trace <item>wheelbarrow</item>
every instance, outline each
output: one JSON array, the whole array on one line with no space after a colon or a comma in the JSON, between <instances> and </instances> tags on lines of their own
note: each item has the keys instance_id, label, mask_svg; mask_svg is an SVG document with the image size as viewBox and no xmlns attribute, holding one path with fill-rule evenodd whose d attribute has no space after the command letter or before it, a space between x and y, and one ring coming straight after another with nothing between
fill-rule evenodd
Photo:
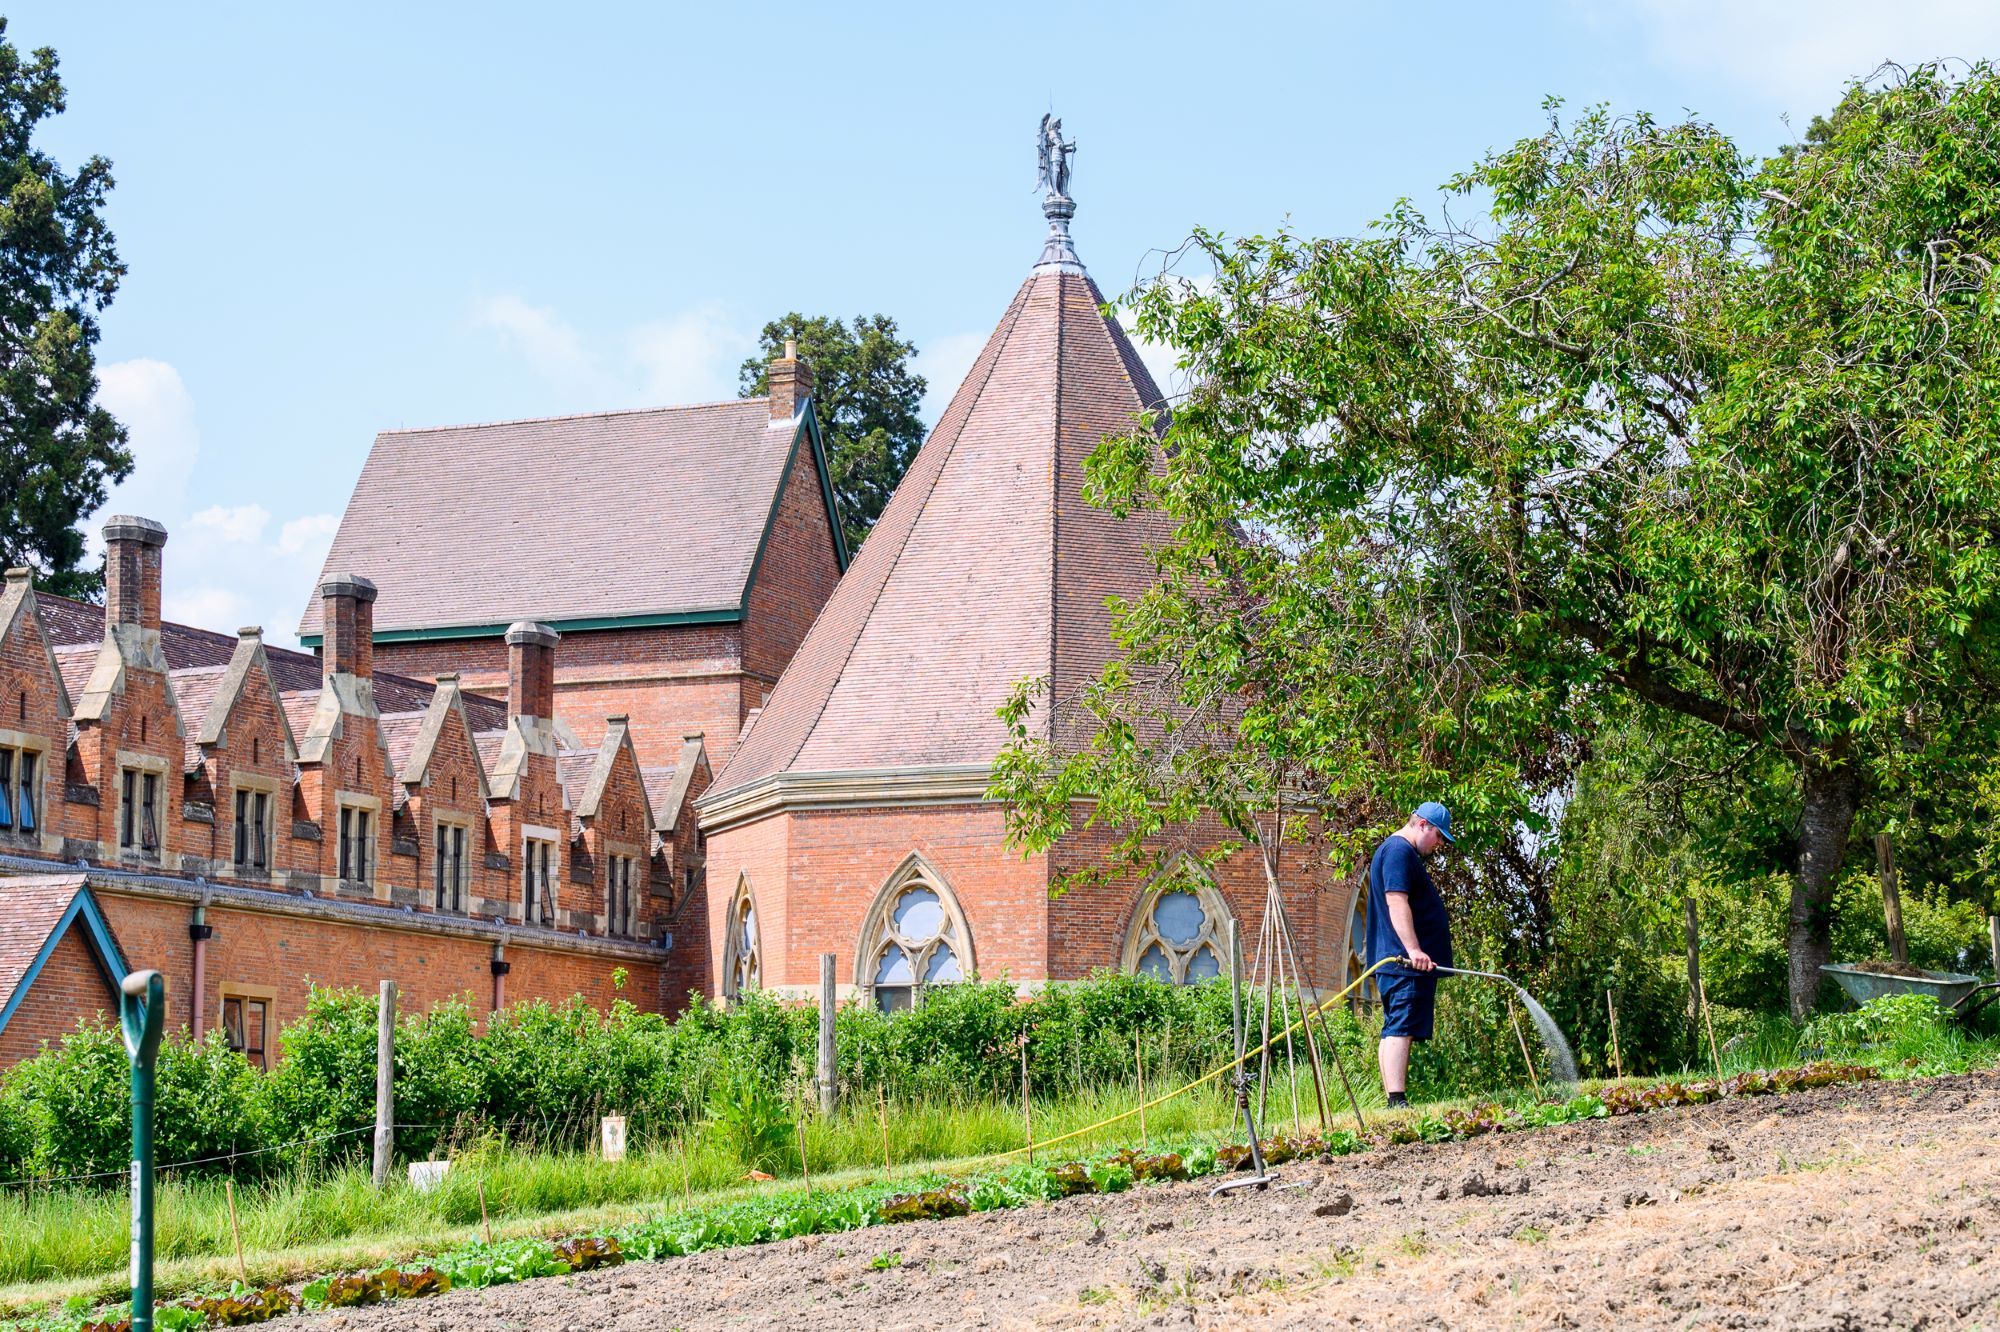
<instances>
[{"instance_id":1,"label":"wheelbarrow","mask_svg":"<svg viewBox=\"0 0 2000 1332\"><path fill-rule=\"evenodd\" d=\"M1821 964L1821 972L1832 977L1857 1005L1888 994L1917 993L1930 995L1942 1007L1960 1019L1967 1019L2000 996L2000 981L1982 983L1976 977L1953 973L1926 973L1922 978L1869 970L1857 964Z\"/></svg>"}]
</instances>

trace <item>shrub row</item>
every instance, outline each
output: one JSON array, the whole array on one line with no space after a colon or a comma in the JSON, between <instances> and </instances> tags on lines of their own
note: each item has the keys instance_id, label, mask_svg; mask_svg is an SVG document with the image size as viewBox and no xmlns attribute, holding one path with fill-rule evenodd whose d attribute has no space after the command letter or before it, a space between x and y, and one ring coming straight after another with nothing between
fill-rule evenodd
<instances>
[{"instance_id":1,"label":"shrub row","mask_svg":"<svg viewBox=\"0 0 2000 1332\"><path fill-rule=\"evenodd\" d=\"M554 1151L589 1146L603 1113L625 1113L635 1145L665 1141L704 1114L714 1088L734 1097L748 1085L783 1102L811 1102L817 1061L817 1010L756 995L724 1008L698 1001L675 1021L620 1003L601 1013L583 1001L519 1003L479 1023L463 1002L399 1018L396 1047L397 1150L413 1159L495 1138ZM1038 1098L1133 1083L1137 1058L1152 1089L1206 1071L1229 1056L1229 993L1225 984L1175 987L1144 978L1105 973L1086 981L1053 984L1025 1002L1003 983L936 987L917 1010L891 1017L851 1003L837 1017L838 1069L845 1096L968 1101L1019 1096L1024 1042L1028 1076ZM192 1169L249 1177L365 1157L374 1118L375 1000L355 992L319 991L281 1037L282 1058L268 1074L252 1068L212 1033L202 1042L172 1037L161 1047L156 1152L162 1164L226 1157ZM129 1074L120 1039L105 1027L83 1027L0 1080L0 1180L102 1174L115 1185L129 1151ZM1372 1070L1371 1037L1342 1009L1330 1018L1352 1071Z\"/></svg>"}]
</instances>

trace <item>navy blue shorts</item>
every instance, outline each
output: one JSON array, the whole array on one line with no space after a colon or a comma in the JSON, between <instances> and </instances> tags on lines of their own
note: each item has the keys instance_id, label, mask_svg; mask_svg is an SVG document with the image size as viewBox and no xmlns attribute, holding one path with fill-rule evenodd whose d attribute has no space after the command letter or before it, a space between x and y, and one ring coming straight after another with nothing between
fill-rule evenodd
<instances>
[{"instance_id":1,"label":"navy blue shorts","mask_svg":"<svg viewBox=\"0 0 2000 1332\"><path fill-rule=\"evenodd\" d=\"M1438 976L1407 973L1397 973L1386 970L1377 975L1376 980L1383 1007L1384 1020L1381 1035L1385 1037L1407 1037L1417 1040L1430 1040L1433 1034Z\"/></svg>"}]
</instances>

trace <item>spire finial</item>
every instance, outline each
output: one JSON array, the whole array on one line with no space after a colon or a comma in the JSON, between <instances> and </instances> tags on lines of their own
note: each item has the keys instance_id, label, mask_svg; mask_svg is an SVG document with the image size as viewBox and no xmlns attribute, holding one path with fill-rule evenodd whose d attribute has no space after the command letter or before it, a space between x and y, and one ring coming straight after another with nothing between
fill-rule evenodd
<instances>
[{"instance_id":1,"label":"spire finial","mask_svg":"<svg viewBox=\"0 0 2000 1332\"><path fill-rule=\"evenodd\" d=\"M1061 120L1048 113L1043 116L1038 138L1039 186L1044 190L1043 211L1050 224L1043 251L1033 272L1069 272L1081 274L1085 271L1073 246L1067 226L1075 211L1075 203L1069 192L1071 171L1070 160L1076 150L1076 142L1063 142Z\"/></svg>"}]
</instances>

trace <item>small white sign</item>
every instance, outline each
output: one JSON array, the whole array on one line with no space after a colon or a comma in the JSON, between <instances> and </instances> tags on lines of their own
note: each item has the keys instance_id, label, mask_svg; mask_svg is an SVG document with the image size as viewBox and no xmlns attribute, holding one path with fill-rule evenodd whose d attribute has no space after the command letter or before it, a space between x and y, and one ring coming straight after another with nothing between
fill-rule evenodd
<instances>
[{"instance_id":1,"label":"small white sign","mask_svg":"<svg viewBox=\"0 0 2000 1332\"><path fill-rule=\"evenodd\" d=\"M133 1159L130 1164L130 1181L129 1185L131 1208L130 1245L130 1284L135 1288L140 1284L142 1236L141 1193L142 1168L139 1160Z\"/></svg>"},{"instance_id":2,"label":"small white sign","mask_svg":"<svg viewBox=\"0 0 2000 1332\"><path fill-rule=\"evenodd\" d=\"M626 1121L623 1115L607 1115L601 1119L602 1150L603 1158L609 1162L623 1161L626 1153Z\"/></svg>"},{"instance_id":3,"label":"small white sign","mask_svg":"<svg viewBox=\"0 0 2000 1332\"><path fill-rule=\"evenodd\" d=\"M409 1181L413 1189L420 1193L430 1193L437 1189L447 1174L450 1163L447 1159L417 1162L410 1162L408 1166Z\"/></svg>"}]
</instances>

